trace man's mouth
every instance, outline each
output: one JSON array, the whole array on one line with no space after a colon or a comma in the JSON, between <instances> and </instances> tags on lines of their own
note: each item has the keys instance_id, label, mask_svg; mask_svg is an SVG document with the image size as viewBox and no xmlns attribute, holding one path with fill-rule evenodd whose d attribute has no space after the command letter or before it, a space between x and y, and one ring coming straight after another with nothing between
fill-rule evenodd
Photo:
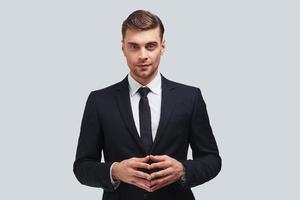
<instances>
[{"instance_id":1,"label":"man's mouth","mask_svg":"<svg viewBox=\"0 0 300 200\"><path fill-rule=\"evenodd\" d=\"M136 66L141 67L147 67L151 65L149 64L139 64Z\"/></svg>"}]
</instances>

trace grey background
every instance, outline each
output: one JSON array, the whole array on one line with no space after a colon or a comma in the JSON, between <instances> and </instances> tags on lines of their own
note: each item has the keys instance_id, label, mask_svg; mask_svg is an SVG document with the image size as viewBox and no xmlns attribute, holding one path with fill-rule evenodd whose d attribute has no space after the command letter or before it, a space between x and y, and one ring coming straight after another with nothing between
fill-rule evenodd
<instances>
[{"instance_id":1,"label":"grey background","mask_svg":"<svg viewBox=\"0 0 300 200\"><path fill-rule=\"evenodd\" d=\"M0 111L0 159L0 199L101 199L102 190L83 186L75 179L72 170L82 114L87 96L91 90L102 88L119 81L126 76L128 69L120 47L121 36L120 29L122 21L135 9L147 9L159 15L165 24L167 49L160 66L161 72L168 78L183 83L200 87L206 101L211 122L223 160L222 172L214 180L192 189L198 199L212 200L217 199L299 199L299 119L300 107L299 82L300 52L299 5L297 1L257 0L245 1L181 1L100 1L54 0L50 1L0 1L0 92L1 96Z\"/></svg>"}]
</instances>

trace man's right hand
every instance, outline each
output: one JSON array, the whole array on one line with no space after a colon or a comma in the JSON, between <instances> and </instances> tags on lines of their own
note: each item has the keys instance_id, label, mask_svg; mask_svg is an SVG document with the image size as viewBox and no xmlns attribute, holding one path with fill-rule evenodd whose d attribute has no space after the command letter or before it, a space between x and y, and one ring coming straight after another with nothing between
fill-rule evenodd
<instances>
[{"instance_id":1,"label":"man's right hand","mask_svg":"<svg viewBox=\"0 0 300 200\"><path fill-rule=\"evenodd\" d=\"M138 169L150 169L150 165L147 163L151 157L147 156L143 158L132 158L124 160L120 162L115 162L112 168L112 178L115 180L124 182L130 184L134 185L147 191L150 192L151 184L150 179L151 181L151 177L150 174L141 171Z\"/></svg>"}]
</instances>

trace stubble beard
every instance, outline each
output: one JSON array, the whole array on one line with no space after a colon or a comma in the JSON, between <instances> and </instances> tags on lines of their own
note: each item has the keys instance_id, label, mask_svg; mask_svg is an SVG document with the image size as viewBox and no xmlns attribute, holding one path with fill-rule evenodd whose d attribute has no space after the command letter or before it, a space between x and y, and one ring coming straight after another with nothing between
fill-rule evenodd
<instances>
[{"instance_id":1,"label":"stubble beard","mask_svg":"<svg viewBox=\"0 0 300 200\"><path fill-rule=\"evenodd\" d=\"M147 84L153 80L156 75L158 71L158 68L156 68L156 69L152 71L151 69L148 73L148 71L145 72L136 70L135 72L131 72L131 75L141 83L141 82L145 84Z\"/></svg>"}]
</instances>

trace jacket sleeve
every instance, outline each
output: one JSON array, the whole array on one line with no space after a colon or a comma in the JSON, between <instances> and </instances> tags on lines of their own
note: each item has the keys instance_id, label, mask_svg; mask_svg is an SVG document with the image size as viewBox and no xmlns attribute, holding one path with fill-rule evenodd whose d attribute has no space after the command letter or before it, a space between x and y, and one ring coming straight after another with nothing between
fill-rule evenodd
<instances>
[{"instance_id":1,"label":"jacket sleeve","mask_svg":"<svg viewBox=\"0 0 300 200\"><path fill-rule=\"evenodd\" d=\"M96 104L95 92L91 92L87 100L81 124L80 132L77 149L75 161L73 165L73 171L76 177L80 183L88 186L95 187L100 187L108 191L114 191L113 186L110 179L110 170L111 162L107 163L101 163L101 152L103 148L104 139L103 134L99 120L98 115Z\"/></svg>"},{"instance_id":2,"label":"jacket sleeve","mask_svg":"<svg viewBox=\"0 0 300 200\"><path fill-rule=\"evenodd\" d=\"M191 124L190 126L189 141L192 151L193 160L189 160L181 161L185 169L185 180L182 186L188 188L196 186L206 182L213 178L218 174L221 169L221 158L219 155L217 144L213 135L212 130L210 125L205 103L203 99L201 94L200 89L197 88L194 100L193 112L192 117L190 122Z\"/></svg>"}]
</instances>

